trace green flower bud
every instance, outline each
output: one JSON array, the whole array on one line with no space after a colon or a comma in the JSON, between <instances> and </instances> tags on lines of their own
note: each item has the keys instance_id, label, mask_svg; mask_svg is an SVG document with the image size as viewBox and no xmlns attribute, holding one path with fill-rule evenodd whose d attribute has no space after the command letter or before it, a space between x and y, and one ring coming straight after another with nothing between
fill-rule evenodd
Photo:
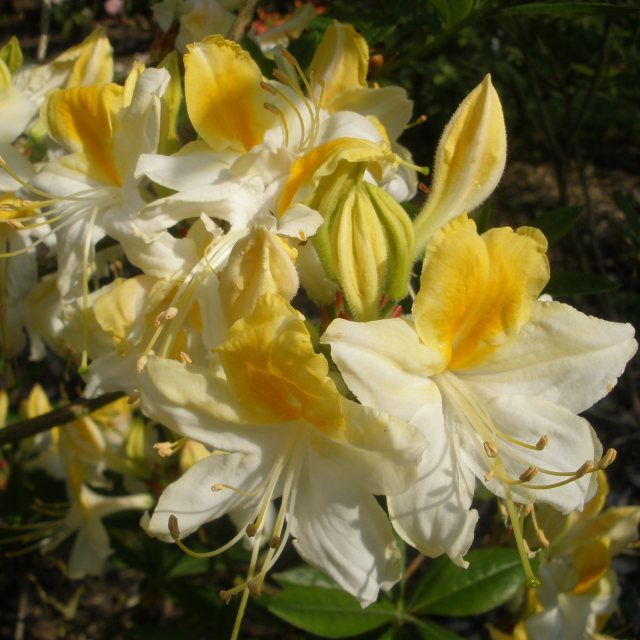
<instances>
[{"instance_id":1,"label":"green flower bud","mask_svg":"<svg viewBox=\"0 0 640 640\"><path fill-rule=\"evenodd\" d=\"M406 295L414 248L414 235L410 219L400 204L379 187L362 180L367 164L341 161L331 175L323 177L309 205L320 212L326 220L313 238L314 246L328 275L340 284L349 313L357 320L377 319L383 295L395 301Z\"/></svg>"}]
</instances>

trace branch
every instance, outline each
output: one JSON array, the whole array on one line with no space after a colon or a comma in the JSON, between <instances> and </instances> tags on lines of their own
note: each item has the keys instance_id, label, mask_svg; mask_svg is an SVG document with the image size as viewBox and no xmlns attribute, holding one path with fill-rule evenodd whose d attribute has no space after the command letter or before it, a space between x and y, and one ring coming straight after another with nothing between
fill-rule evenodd
<instances>
[{"instance_id":1,"label":"branch","mask_svg":"<svg viewBox=\"0 0 640 640\"><path fill-rule=\"evenodd\" d=\"M87 399L81 398L67 405L31 419L12 424L0 429L0 446L12 444L57 426L63 426L91 413L104 406L127 395L118 391L105 394L96 398Z\"/></svg>"}]
</instances>

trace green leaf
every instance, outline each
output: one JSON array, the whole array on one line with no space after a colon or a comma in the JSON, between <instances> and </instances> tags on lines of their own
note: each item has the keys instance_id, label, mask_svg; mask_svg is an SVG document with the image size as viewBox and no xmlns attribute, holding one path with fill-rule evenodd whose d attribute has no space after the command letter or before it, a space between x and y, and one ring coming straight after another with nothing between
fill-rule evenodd
<instances>
[{"instance_id":1,"label":"green leaf","mask_svg":"<svg viewBox=\"0 0 640 640\"><path fill-rule=\"evenodd\" d=\"M531 226L538 228L544 233L550 245L554 244L570 231L581 214L583 209L579 206L570 206L543 213L531 222Z\"/></svg>"},{"instance_id":2,"label":"green leaf","mask_svg":"<svg viewBox=\"0 0 640 640\"><path fill-rule=\"evenodd\" d=\"M430 565L417 586L410 604L410 610L440 615L455 616L463 616L480 614L493 609L512 598L524 584L524 574L517 550L510 548L490 547L470 551L465 558L469 561L469 569L464 569L453 564L449 558L445 557L438 558Z\"/></svg>"},{"instance_id":3,"label":"green leaf","mask_svg":"<svg viewBox=\"0 0 640 640\"><path fill-rule=\"evenodd\" d=\"M557 271L552 274L548 283L543 292L552 296L558 296L582 294L590 294L606 292L615 290L620 286L615 282L606 277L588 273L577 273L571 272Z\"/></svg>"},{"instance_id":4,"label":"green leaf","mask_svg":"<svg viewBox=\"0 0 640 640\"><path fill-rule=\"evenodd\" d=\"M363 609L355 598L341 590L324 588L315 586L297 586L285 589L273 597L267 604L269 611L278 617L297 627L321 637L330 638L345 638L358 635L382 626L396 617L396 611L390 603L375 603Z\"/></svg>"},{"instance_id":5,"label":"green leaf","mask_svg":"<svg viewBox=\"0 0 640 640\"><path fill-rule=\"evenodd\" d=\"M282 572L271 574L271 577L283 587L290 586L309 586L320 587L328 589L337 589L339 588L336 582L318 570L308 565L301 565Z\"/></svg>"},{"instance_id":6,"label":"green leaf","mask_svg":"<svg viewBox=\"0 0 640 640\"><path fill-rule=\"evenodd\" d=\"M476 210L473 216L475 220L478 234L481 234L488 230L490 226L491 210L491 200L486 200L480 208Z\"/></svg>"},{"instance_id":7,"label":"green leaf","mask_svg":"<svg viewBox=\"0 0 640 640\"><path fill-rule=\"evenodd\" d=\"M421 637L425 640L463 640L460 636L452 632L438 624L430 620L422 620L415 618L411 618L411 622L416 628Z\"/></svg>"},{"instance_id":8,"label":"green leaf","mask_svg":"<svg viewBox=\"0 0 640 640\"><path fill-rule=\"evenodd\" d=\"M615 17L637 16L640 12L640 9L636 6L622 6L599 2L561 2L557 3L545 2L533 2L502 9L498 12L501 15L532 15L539 14L544 15L575 16L594 15L598 16Z\"/></svg>"}]
</instances>

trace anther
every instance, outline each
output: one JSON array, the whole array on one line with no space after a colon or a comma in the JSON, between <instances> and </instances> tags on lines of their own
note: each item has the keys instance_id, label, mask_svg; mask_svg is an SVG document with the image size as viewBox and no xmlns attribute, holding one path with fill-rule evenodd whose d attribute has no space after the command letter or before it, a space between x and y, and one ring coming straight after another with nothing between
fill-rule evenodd
<instances>
[{"instance_id":1,"label":"anther","mask_svg":"<svg viewBox=\"0 0 640 640\"><path fill-rule=\"evenodd\" d=\"M538 468L534 466L529 466L519 477L520 481L525 482L529 482L535 477L538 472Z\"/></svg>"},{"instance_id":2,"label":"anther","mask_svg":"<svg viewBox=\"0 0 640 640\"><path fill-rule=\"evenodd\" d=\"M170 457L174 452L172 447L172 443L168 442L158 442L153 445L153 448L159 456L163 458Z\"/></svg>"},{"instance_id":3,"label":"anther","mask_svg":"<svg viewBox=\"0 0 640 640\"><path fill-rule=\"evenodd\" d=\"M137 359L136 364L136 369L138 373L142 373L148 361L148 360L147 356L143 355Z\"/></svg>"},{"instance_id":4,"label":"anther","mask_svg":"<svg viewBox=\"0 0 640 640\"><path fill-rule=\"evenodd\" d=\"M230 600L231 602L232 596L233 594L229 593L229 591L225 590L220 590L219 595L220 598L224 604L229 604Z\"/></svg>"},{"instance_id":5,"label":"anther","mask_svg":"<svg viewBox=\"0 0 640 640\"><path fill-rule=\"evenodd\" d=\"M536 449L539 450L543 450L548 444L549 440L547 435L545 434L540 438L536 444Z\"/></svg>"},{"instance_id":6,"label":"anther","mask_svg":"<svg viewBox=\"0 0 640 640\"><path fill-rule=\"evenodd\" d=\"M484 478L485 482L488 482L493 479L493 478L495 474L494 469L490 470L484 474Z\"/></svg>"},{"instance_id":7,"label":"anther","mask_svg":"<svg viewBox=\"0 0 640 640\"><path fill-rule=\"evenodd\" d=\"M531 558L535 556L535 555L531 550L526 539L522 539L523 546L528 557Z\"/></svg>"},{"instance_id":8,"label":"anther","mask_svg":"<svg viewBox=\"0 0 640 640\"><path fill-rule=\"evenodd\" d=\"M175 515L171 514L168 519L168 528L171 536L175 541L179 540L180 536L180 531L177 518Z\"/></svg>"},{"instance_id":9,"label":"anther","mask_svg":"<svg viewBox=\"0 0 640 640\"><path fill-rule=\"evenodd\" d=\"M183 364L188 365L192 364L192 362L193 362L191 358L186 352L182 351L180 353L180 359Z\"/></svg>"},{"instance_id":10,"label":"anther","mask_svg":"<svg viewBox=\"0 0 640 640\"><path fill-rule=\"evenodd\" d=\"M272 549L278 549L282 542L282 538L279 536L277 536L273 535L269 542L269 547Z\"/></svg>"},{"instance_id":11,"label":"anther","mask_svg":"<svg viewBox=\"0 0 640 640\"><path fill-rule=\"evenodd\" d=\"M427 194L428 194L432 191L431 190L426 184L419 182L418 185L419 190L424 193Z\"/></svg>"},{"instance_id":12,"label":"anther","mask_svg":"<svg viewBox=\"0 0 640 640\"><path fill-rule=\"evenodd\" d=\"M483 441L483 447L486 455L490 458L496 458L498 453L498 451L495 445L494 444L487 441Z\"/></svg>"},{"instance_id":13,"label":"anther","mask_svg":"<svg viewBox=\"0 0 640 640\"><path fill-rule=\"evenodd\" d=\"M257 528L255 524L256 523L250 523L246 526L245 531L248 537L254 537L257 533Z\"/></svg>"},{"instance_id":14,"label":"anther","mask_svg":"<svg viewBox=\"0 0 640 640\"><path fill-rule=\"evenodd\" d=\"M273 76L279 81L283 83L283 84L290 85L290 80L287 75L278 69L274 69L273 72Z\"/></svg>"},{"instance_id":15,"label":"anther","mask_svg":"<svg viewBox=\"0 0 640 640\"><path fill-rule=\"evenodd\" d=\"M178 311L177 307L169 307L169 308L159 313L156 317L154 321L154 326L158 327L165 322L172 319L177 315Z\"/></svg>"},{"instance_id":16,"label":"anther","mask_svg":"<svg viewBox=\"0 0 640 640\"><path fill-rule=\"evenodd\" d=\"M211 489L213 492L217 492L222 490L223 488L224 490L224 484L220 483L216 483L211 486Z\"/></svg>"},{"instance_id":17,"label":"anther","mask_svg":"<svg viewBox=\"0 0 640 640\"><path fill-rule=\"evenodd\" d=\"M617 452L614 448L609 448L602 457L599 463L598 467L601 469L605 469L609 466L616 460L617 456Z\"/></svg>"},{"instance_id":18,"label":"anther","mask_svg":"<svg viewBox=\"0 0 640 640\"><path fill-rule=\"evenodd\" d=\"M550 545L550 543L542 529L538 528L536 531L536 535L540 543L544 548L548 548Z\"/></svg>"},{"instance_id":19,"label":"anther","mask_svg":"<svg viewBox=\"0 0 640 640\"><path fill-rule=\"evenodd\" d=\"M576 478L580 478L593 469L593 464L591 460L587 460L576 471L575 474Z\"/></svg>"},{"instance_id":20,"label":"anther","mask_svg":"<svg viewBox=\"0 0 640 640\"><path fill-rule=\"evenodd\" d=\"M130 405L134 404L136 401L140 399L141 395L141 393L139 389L135 389L129 393L128 398L127 400Z\"/></svg>"},{"instance_id":21,"label":"anther","mask_svg":"<svg viewBox=\"0 0 640 640\"><path fill-rule=\"evenodd\" d=\"M529 503L525 505L521 514L525 517L529 516L533 509L533 504Z\"/></svg>"},{"instance_id":22,"label":"anther","mask_svg":"<svg viewBox=\"0 0 640 640\"><path fill-rule=\"evenodd\" d=\"M260 87L272 95L277 95L277 92L274 87L263 81L260 82Z\"/></svg>"}]
</instances>

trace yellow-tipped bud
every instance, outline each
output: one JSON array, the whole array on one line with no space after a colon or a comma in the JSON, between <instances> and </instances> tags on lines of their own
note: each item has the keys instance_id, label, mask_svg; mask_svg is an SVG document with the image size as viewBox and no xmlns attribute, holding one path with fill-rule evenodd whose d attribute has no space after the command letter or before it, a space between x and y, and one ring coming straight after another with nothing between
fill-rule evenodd
<instances>
[{"instance_id":1,"label":"yellow-tipped bud","mask_svg":"<svg viewBox=\"0 0 640 640\"><path fill-rule=\"evenodd\" d=\"M495 188L503 172L506 160L506 130L500 101L488 75L463 101L445 128L436 152L433 182L430 195L425 206L414 220L416 239L416 254L422 253L433 233L453 217L472 210L482 203Z\"/></svg>"}]
</instances>

